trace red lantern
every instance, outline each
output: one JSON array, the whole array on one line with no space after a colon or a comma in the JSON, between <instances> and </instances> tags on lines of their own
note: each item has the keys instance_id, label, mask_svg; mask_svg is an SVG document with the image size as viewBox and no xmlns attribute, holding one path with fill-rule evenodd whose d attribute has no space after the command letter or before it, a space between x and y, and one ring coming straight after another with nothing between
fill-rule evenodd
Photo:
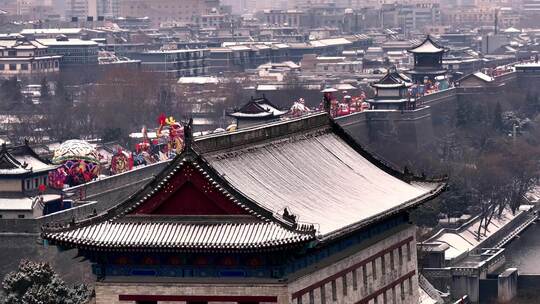
<instances>
[{"instance_id":1,"label":"red lantern","mask_svg":"<svg viewBox=\"0 0 540 304\"><path fill-rule=\"evenodd\" d=\"M46 186L44 184L40 184L38 187L38 191L42 194L46 191Z\"/></svg>"}]
</instances>

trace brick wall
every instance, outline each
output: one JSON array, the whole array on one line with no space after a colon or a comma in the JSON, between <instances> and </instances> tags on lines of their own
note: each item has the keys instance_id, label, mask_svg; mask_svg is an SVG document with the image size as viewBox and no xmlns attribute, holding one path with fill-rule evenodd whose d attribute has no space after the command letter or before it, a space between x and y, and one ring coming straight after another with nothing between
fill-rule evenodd
<instances>
[{"instance_id":1,"label":"brick wall","mask_svg":"<svg viewBox=\"0 0 540 304\"><path fill-rule=\"evenodd\" d=\"M96 304L135 304L135 301L120 301L119 296L153 295L162 296L172 295L181 296L277 296L277 304L288 304L287 288L285 284L258 284L248 283L224 284L170 283L121 283L101 282L96 284L95 288L96 294ZM159 304L172 303L183 303L178 301L159 301ZM228 303L220 301L219 303Z\"/></svg>"},{"instance_id":2,"label":"brick wall","mask_svg":"<svg viewBox=\"0 0 540 304\"><path fill-rule=\"evenodd\" d=\"M410 227L397 233L328 266L297 279L289 285L289 292L291 296L291 303L314 304L337 303L418 303L418 286L416 252L415 227Z\"/></svg>"}]
</instances>

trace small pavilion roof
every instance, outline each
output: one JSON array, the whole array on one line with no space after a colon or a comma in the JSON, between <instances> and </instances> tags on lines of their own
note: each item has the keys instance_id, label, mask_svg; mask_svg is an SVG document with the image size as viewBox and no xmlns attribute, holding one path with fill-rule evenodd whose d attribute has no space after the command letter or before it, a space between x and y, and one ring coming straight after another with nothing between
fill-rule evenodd
<instances>
[{"instance_id":1,"label":"small pavilion roof","mask_svg":"<svg viewBox=\"0 0 540 304\"><path fill-rule=\"evenodd\" d=\"M272 117L277 118L287 113L287 111L281 110L264 97L260 98L252 99L238 110L232 113L229 113L229 116L236 118L268 118Z\"/></svg>"},{"instance_id":2,"label":"small pavilion roof","mask_svg":"<svg viewBox=\"0 0 540 304\"><path fill-rule=\"evenodd\" d=\"M415 46L408 50L409 51L407 52L420 54L421 53L440 53L445 52L448 50L447 49L436 42L432 39L430 35L428 35L423 42L418 45Z\"/></svg>"},{"instance_id":3,"label":"small pavilion roof","mask_svg":"<svg viewBox=\"0 0 540 304\"><path fill-rule=\"evenodd\" d=\"M0 175L8 176L15 175L21 175L33 172L32 171L28 164L19 162L8 150L6 145L2 143L2 147L0 150Z\"/></svg>"},{"instance_id":4,"label":"small pavilion roof","mask_svg":"<svg viewBox=\"0 0 540 304\"><path fill-rule=\"evenodd\" d=\"M4 143L0 149L0 175L7 176L14 176L46 171L54 169L54 166L49 163L48 161L43 159L38 155L25 143L24 145L8 147Z\"/></svg>"},{"instance_id":5,"label":"small pavilion roof","mask_svg":"<svg viewBox=\"0 0 540 304\"><path fill-rule=\"evenodd\" d=\"M383 89L388 88L388 89L404 87L408 87L412 85L411 79L405 75L399 72L395 69L390 69L385 76L384 76L379 80L370 85L376 88Z\"/></svg>"}]
</instances>

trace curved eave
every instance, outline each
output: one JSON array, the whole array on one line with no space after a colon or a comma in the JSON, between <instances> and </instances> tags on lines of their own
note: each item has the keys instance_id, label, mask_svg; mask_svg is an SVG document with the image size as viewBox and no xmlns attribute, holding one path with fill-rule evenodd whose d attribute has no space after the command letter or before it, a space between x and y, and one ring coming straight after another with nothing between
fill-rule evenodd
<instances>
[{"instance_id":1,"label":"curved eave","mask_svg":"<svg viewBox=\"0 0 540 304\"><path fill-rule=\"evenodd\" d=\"M414 49L410 49L412 50L406 50L410 53L417 54L438 54L438 53L442 54L448 52L448 49L441 49L429 51L425 51Z\"/></svg>"},{"instance_id":2,"label":"curved eave","mask_svg":"<svg viewBox=\"0 0 540 304\"><path fill-rule=\"evenodd\" d=\"M391 84L386 84L374 83L370 86L381 89L398 88L407 88L413 85L410 83Z\"/></svg>"},{"instance_id":3,"label":"curved eave","mask_svg":"<svg viewBox=\"0 0 540 304\"><path fill-rule=\"evenodd\" d=\"M408 72L409 74L418 75L424 74L435 75L439 75L444 74L448 72L447 70L429 70L418 69L414 70L409 70Z\"/></svg>"},{"instance_id":4,"label":"curved eave","mask_svg":"<svg viewBox=\"0 0 540 304\"><path fill-rule=\"evenodd\" d=\"M393 216L402 212L405 212L422 204L426 202L431 200L439 195L445 190L447 186L447 182L439 182L434 189L427 193L421 196L407 202L399 206L386 211L383 213L378 214L372 217L337 230L321 236L319 240L321 244L327 243L339 238L343 237L368 226L374 223Z\"/></svg>"},{"instance_id":5,"label":"curved eave","mask_svg":"<svg viewBox=\"0 0 540 304\"><path fill-rule=\"evenodd\" d=\"M245 113L235 112L233 113L229 113L228 116L230 116L234 118L247 119L257 119L273 117L275 116L274 114L270 112L256 113Z\"/></svg>"},{"instance_id":6,"label":"curved eave","mask_svg":"<svg viewBox=\"0 0 540 304\"><path fill-rule=\"evenodd\" d=\"M41 237L46 240L52 245L73 249L106 252L144 251L151 252L246 252L265 251L269 252L301 247L305 246L316 240L315 236L301 236L291 240L275 241L262 244L232 244L224 246L218 245L185 244L179 245L169 245L157 244L150 246L133 245L131 246L116 246L100 244L94 244L74 242L67 240L59 240L51 237L47 234L42 234Z\"/></svg>"}]
</instances>

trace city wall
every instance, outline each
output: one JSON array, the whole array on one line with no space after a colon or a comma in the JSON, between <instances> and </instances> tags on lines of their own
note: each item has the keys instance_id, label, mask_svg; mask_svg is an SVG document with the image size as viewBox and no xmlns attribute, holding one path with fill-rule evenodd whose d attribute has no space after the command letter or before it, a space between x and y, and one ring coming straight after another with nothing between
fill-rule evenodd
<instances>
[{"instance_id":1,"label":"city wall","mask_svg":"<svg viewBox=\"0 0 540 304\"><path fill-rule=\"evenodd\" d=\"M455 126L457 105L458 101L467 102L482 102L493 105L500 100L512 101L516 92L521 92L524 96L527 92L540 93L540 75L534 74L521 75L515 72L497 76L493 82L482 87L455 87L435 93L420 97L417 101L417 109L412 111L366 111L336 118L337 122L345 128L354 138L373 152L378 154L390 162L396 164L402 164L411 159L410 155L414 155L422 148L433 146L448 134L448 130ZM387 149L399 145L400 155L396 154L396 149Z\"/></svg>"}]
</instances>

